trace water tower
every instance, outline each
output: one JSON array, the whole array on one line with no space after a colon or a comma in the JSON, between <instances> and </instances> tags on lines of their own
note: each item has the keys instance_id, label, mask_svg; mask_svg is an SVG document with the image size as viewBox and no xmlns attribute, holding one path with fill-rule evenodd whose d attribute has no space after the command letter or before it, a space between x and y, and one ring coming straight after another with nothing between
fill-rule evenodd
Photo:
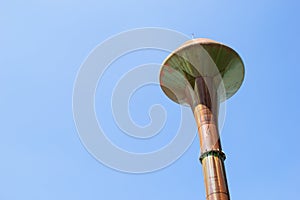
<instances>
[{"instance_id":1,"label":"water tower","mask_svg":"<svg viewBox=\"0 0 300 200\"><path fill-rule=\"evenodd\" d=\"M173 52L166 58L162 66L160 74L160 84L163 91L169 98L177 103L190 106L193 112L197 124L200 143L201 154L200 159L203 169L207 200L229 200L230 198L224 165L224 161L226 157L222 150L219 132L218 123L219 107L221 103L235 94L242 84L244 77L244 67L241 57L231 48L218 42L208 39L199 38L188 41Z\"/></svg>"}]
</instances>

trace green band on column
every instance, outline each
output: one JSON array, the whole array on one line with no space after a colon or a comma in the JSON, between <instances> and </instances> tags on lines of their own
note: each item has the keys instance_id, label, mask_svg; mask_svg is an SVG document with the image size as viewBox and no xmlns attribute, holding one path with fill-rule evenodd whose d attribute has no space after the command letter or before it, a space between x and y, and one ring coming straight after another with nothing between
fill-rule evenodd
<instances>
[{"instance_id":1,"label":"green band on column","mask_svg":"<svg viewBox=\"0 0 300 200\"><path fill-rule=\"evenodd\" d=\"M206 157L210 156L214 156L220 158L223 162L226 158L226 156L222 151L218 150L212 150L210 151L209 151L202 153L199 160L200 160L200 161L202 165L202 160Z\"/></svg>"}]
</instances>

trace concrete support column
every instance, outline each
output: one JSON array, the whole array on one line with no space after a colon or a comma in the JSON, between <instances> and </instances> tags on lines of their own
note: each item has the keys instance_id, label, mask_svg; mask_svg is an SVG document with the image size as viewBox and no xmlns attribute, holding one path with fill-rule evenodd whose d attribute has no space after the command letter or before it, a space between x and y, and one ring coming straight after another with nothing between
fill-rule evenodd
<instances>
[{"instance_id":1,"label":"concrete support column","mask_svg":"<svg viewBox=\"0 0 300 200\"><path fill-rule=\"evenodd\" d=\"M197 124L200 141L201 155L200 160L202 164L203 169L204 179L206 190L206 200L230 200L226 176L225 169L224 165L225 155L222 151L219 133L218 128L218 109L219 103L217 97L216 89L213 86L213 79L208 77L197 77L195 80L195 87L194 89L198 99L197 105L194 106L194 113L195 119Z\"/></svg>"}]
</instances>

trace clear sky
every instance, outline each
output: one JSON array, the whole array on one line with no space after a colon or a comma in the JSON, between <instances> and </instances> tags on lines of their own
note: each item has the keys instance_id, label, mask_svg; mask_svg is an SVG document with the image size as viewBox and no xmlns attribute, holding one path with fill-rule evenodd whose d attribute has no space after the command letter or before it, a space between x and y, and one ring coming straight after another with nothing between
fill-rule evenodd
<instances>
[{"instance_id":1,"label":"clear sky","mask_svg":"<svg viewBox=\"0 0 300 200\"><path fill-rule=\"evenodd\" d=\"M300 18L298 1L260 1L215 0L179 1L132 1L94 1L46 0L12 1L0 2L0 133L0 200L37 200L70 199L74 200L91 199L126 199L130 200L177 199L205 199L202 171L199 161L199 143L197 138L183 156L172 165L159 171L145 174L129 174L110 169L99 162L88 153L80 141L73 119L72 104L73 85L79 68L92 49L109 37L129 29L147 27L157 27L173 29L190 36L210 38L229 45L239 52L245 63L246 75L242 87L227 103L227 113L222 135L223 148L227 155L226 166L230 191L232 199L252 200L257 199L271 200L295 199L299 197L300 162L299 149L300 130L298 126L299 110L299 59L300 33L299 22ZM132 99L130 106L132 118L142 125L149 123L147 112L150 106L158 100L168 109L172 110L166 122L165 131L173 133L172 127L180 121L177 116L178 106L164 97L159 88L155 86L145 87L146 92L138 91ZM147 152L164 145L170 139L172 134L154 142L143 140L141 145L135 141L131 143L122 132L116 129L110 113L101 112L101 106L97 101L103 97L99 90L96 96L97 115L99 119L103 119L107 130L111 130L111 140L131 151ZM168 53L148 50L131 54L112 64L112 73L121 75L137 65L150 62L161 63ZM114 79L105 78L109 83L103 82L102 87L108 91Z\"/></svg>"}]
</instances>

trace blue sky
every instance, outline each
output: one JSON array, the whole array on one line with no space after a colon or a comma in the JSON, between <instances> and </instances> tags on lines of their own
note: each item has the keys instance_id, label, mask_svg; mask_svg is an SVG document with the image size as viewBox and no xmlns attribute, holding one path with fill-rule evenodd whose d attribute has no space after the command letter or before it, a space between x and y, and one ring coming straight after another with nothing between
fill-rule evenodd
<instances>
[{"instance_id":1,"label":"blue sky","mask_svg":"<svg viewBox=\"0 0 300 200\"><path fill-rule=\"evenodd\" d=\"M298 103L300 99L298 83L299 68L298 57L300 43L299 14L297 1L199 1L106 1L55 1L0 1L0 109L1 129L0 150L0 199L6 200L31 199L146 199L204 199L205 195L201 165L198 160L199 154L199 144L197 138L185 154L171 166L153 173L137 175L118 172L101 164L88 153L80 142L73 119L72 108L72 99L73 85L80 66L93 48L109 37L132 28L149 27L159 27L173 29L188 35L194 33L196 37L207 37L227 44L239 52L245 63L246 75L243 85L236 95L228 100L226 120L222 133L223 148L227 155L226 166L230 191L232 199L268 199L277 200L298 198L300 158L298 151L299 131L298 122L299 112ZM147 90L136 94L131 105L132 117L142 124L148 124L147 114L142 103L143 97L150 94L155 96L147 102L147 106L159 99L169 109L179 109L177 105L163 97L159 88L150 86ZM118 73L118 65L127 65L128 71L131 65L141 64L145 62L163 62L166 52L146 51L134 53L115 63L113 68ZM176 124L178 120L176 113L168 117L167 123ZM160 144L154 143L160 147L171 136L165 136ZM111 117L107 117L107 129L110 129ZM130 143L124 142L125 148L131 148ZM155 148L149 143L145 150ZM99 118L103 117L102 112L96 112ZM123 142L123 135L117 141ZM102 95L97 93L97 100ZM137 147L140 152L144 149Z\"/></svg>"}]
</instances>

